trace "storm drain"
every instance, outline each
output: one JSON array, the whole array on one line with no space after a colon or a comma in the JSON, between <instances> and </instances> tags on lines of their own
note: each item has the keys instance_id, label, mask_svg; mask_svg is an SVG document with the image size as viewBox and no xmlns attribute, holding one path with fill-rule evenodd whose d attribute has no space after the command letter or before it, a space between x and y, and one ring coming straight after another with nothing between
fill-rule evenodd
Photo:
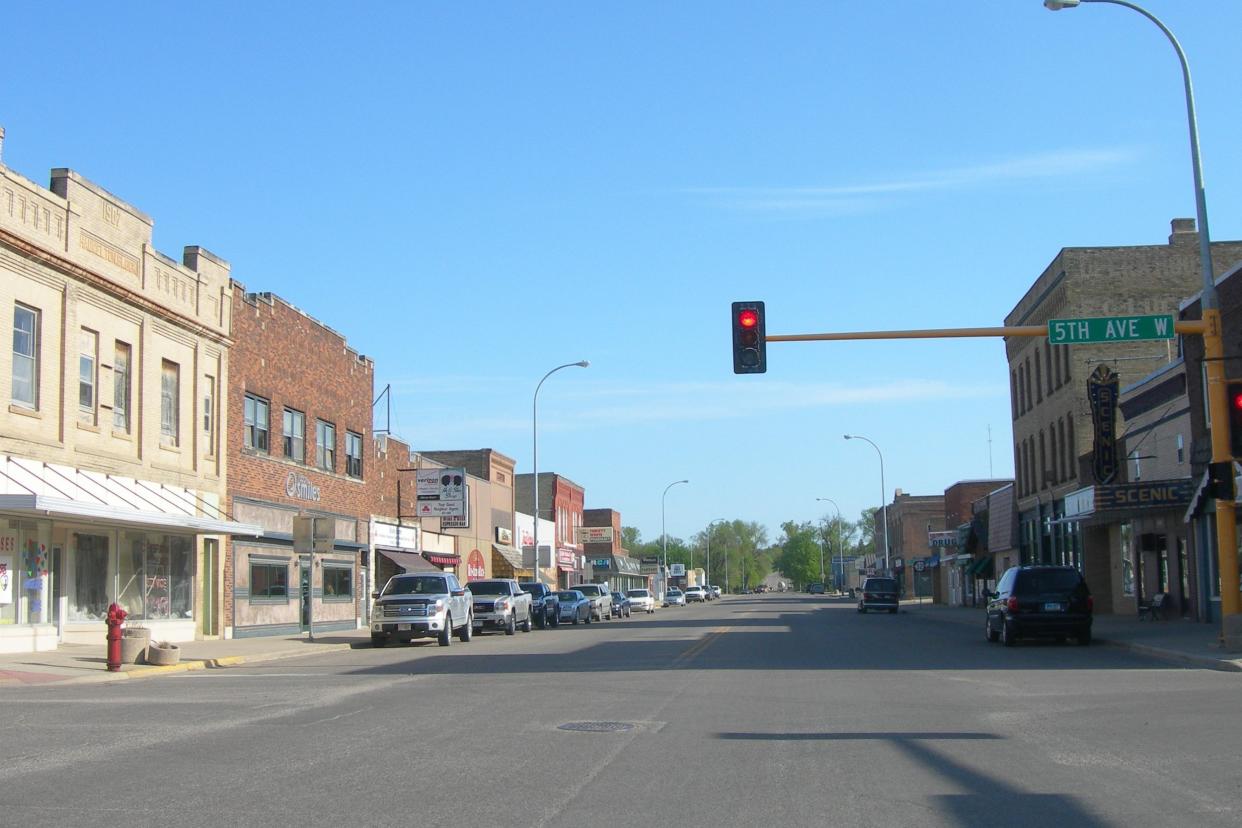
<instances>
[{"instance_id":1,"label":"storm drain","mask_svg":"<svg viewBox=\"0 0 1242 828\"><path fill-rule=\"evenodd\" d=\"M558 725L558 729L576 732L601 733L608 733L627 732L636 728L633 723L610 721L603 721L591 722L571 722Z\"/></svg>"}]
</instances>

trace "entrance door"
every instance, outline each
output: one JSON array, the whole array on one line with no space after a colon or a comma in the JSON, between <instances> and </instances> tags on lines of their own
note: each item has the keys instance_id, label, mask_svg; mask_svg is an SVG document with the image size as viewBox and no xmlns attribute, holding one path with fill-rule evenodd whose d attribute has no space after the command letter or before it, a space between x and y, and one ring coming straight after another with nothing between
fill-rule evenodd
<instances>
[{"instance_id":1,"label":"entrance door","mask_svg":"<svg viewBox=\"0 0 1242 828\"><path fill-rule=\"evenodd\" d=\"M301 629L306 630L310 629L311 623L311 571L309 566L303 564L300 568L300 592L301 610L300 614L301 624Z\"/></svg>"},{"instance_id":2,"label":"entrance door","mask_svg":"<svg viewBox=\"0 0 1242 828\"><path fill-rule=\"evenodd\" d=\"M208 538L203 541L203 557L201 570L202 594L202 634L209 636L217 636L217 616L218 612L217 597L219 586L217 571L219 552L219 540L212 538Z\"/></svg>"}]
</instances>

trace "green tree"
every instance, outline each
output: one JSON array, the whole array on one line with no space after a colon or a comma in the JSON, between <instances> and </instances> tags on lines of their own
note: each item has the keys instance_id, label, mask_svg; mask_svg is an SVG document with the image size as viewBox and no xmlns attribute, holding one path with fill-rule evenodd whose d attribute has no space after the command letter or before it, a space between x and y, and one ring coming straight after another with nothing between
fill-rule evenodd
<instances>
[{"instance_id":1,"label":"green tree","mask_svg":"<svg viewBox=\"0 0 1242 828\"><path fill-rule=\"evenodd\" d=\"M767 535L766 528L755 522L736 520L716 523L710 526L710 569L707 574L708 583L720 585L731 590L743 584L754 585L770 572L770 557L762 551L767 547ZM708 532L706 528L693 536L692 542L696 551L694 564L706 568ZM673 557L670 544L670 562Z\"/></svg>"},{"instance_id":2,"label":"green tree","mask_svg":"<svg viewBox=\"0 0 1242 828\"><path fill-rule=\"evenodd\" d=\"M642 546L641 533L638 528L630 526L622 526L622 548L630 550L631 555L636 555L636 551Z\"/></svg>"},{"instance_id":3,"label":"green tree","mask_svg":"<svg viewBox=\"0 0 1242 828\"><path fill-rule=\"evenodd\" d=\"M784 536L777 549L776 569L796 586L801 586L819 579L823 548L820 543L819 529L812 523L798 523L789 521L781 525Z\"/></svg>"}]
</instances>

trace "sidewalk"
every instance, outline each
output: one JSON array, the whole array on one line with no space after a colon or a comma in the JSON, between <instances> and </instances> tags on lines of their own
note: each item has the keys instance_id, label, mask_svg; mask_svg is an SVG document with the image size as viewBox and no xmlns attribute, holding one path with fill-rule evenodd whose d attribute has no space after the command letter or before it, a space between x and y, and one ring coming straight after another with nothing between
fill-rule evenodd
<instances>
[{"instance_id":1,"label":"sidewalk","mask_svg":"<svg viewBox=\"0 0 1242 828\"><path fill-rule=\"evenodd\" d=\"M181 672L239 665L307 655L313 655L371 645L367 630L350 630L341 632L317 633L313 642L304 636L283 637L279 636L184 642L179 644L181 651L180 663L171 666L125 665L117 672L106 671L106 644L102 635L98 645L63 644L57 650L34 653L0 654L0 688L22 685L109 682Z\"/></svg>"},{"instance_id":2,"label":"sidewalk","mask_svg":"<svg viewBox=\"0 0 1242 828\"><path fill-rule=\"evenodd\" d=\"M1218 647L1219 625L1198 623L1181 619L1139 622L1134 616L1095 615L1093 622L1093 643L1113 646L1150 657L1180 665L1242 673L1242 653L1227 653ZM927 619L976 627L981 638L983 634L983 608L949 607L913 600L902 603L903 611L913 616L923 616Z\"/></svg>"}]
</instances>

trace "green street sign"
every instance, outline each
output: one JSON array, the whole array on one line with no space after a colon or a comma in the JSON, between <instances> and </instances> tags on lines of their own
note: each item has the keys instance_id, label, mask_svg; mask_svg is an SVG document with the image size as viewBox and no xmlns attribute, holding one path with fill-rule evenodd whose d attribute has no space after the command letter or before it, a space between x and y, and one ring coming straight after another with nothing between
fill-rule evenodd
<instances>
[{"instance_id":1,"label":"green street sign","mask_svg":"<svg viewBox=\"0 0 1242 828\"><path fill-rule=\"evenodd\" d=\"M1048 321L1048 339L1051 344L1099 343L1170 339L1174 337L1174 317L1170 314L1157 315L1125 316L1070 319L1054 319Z\"/></svg>"}]
</instances>

